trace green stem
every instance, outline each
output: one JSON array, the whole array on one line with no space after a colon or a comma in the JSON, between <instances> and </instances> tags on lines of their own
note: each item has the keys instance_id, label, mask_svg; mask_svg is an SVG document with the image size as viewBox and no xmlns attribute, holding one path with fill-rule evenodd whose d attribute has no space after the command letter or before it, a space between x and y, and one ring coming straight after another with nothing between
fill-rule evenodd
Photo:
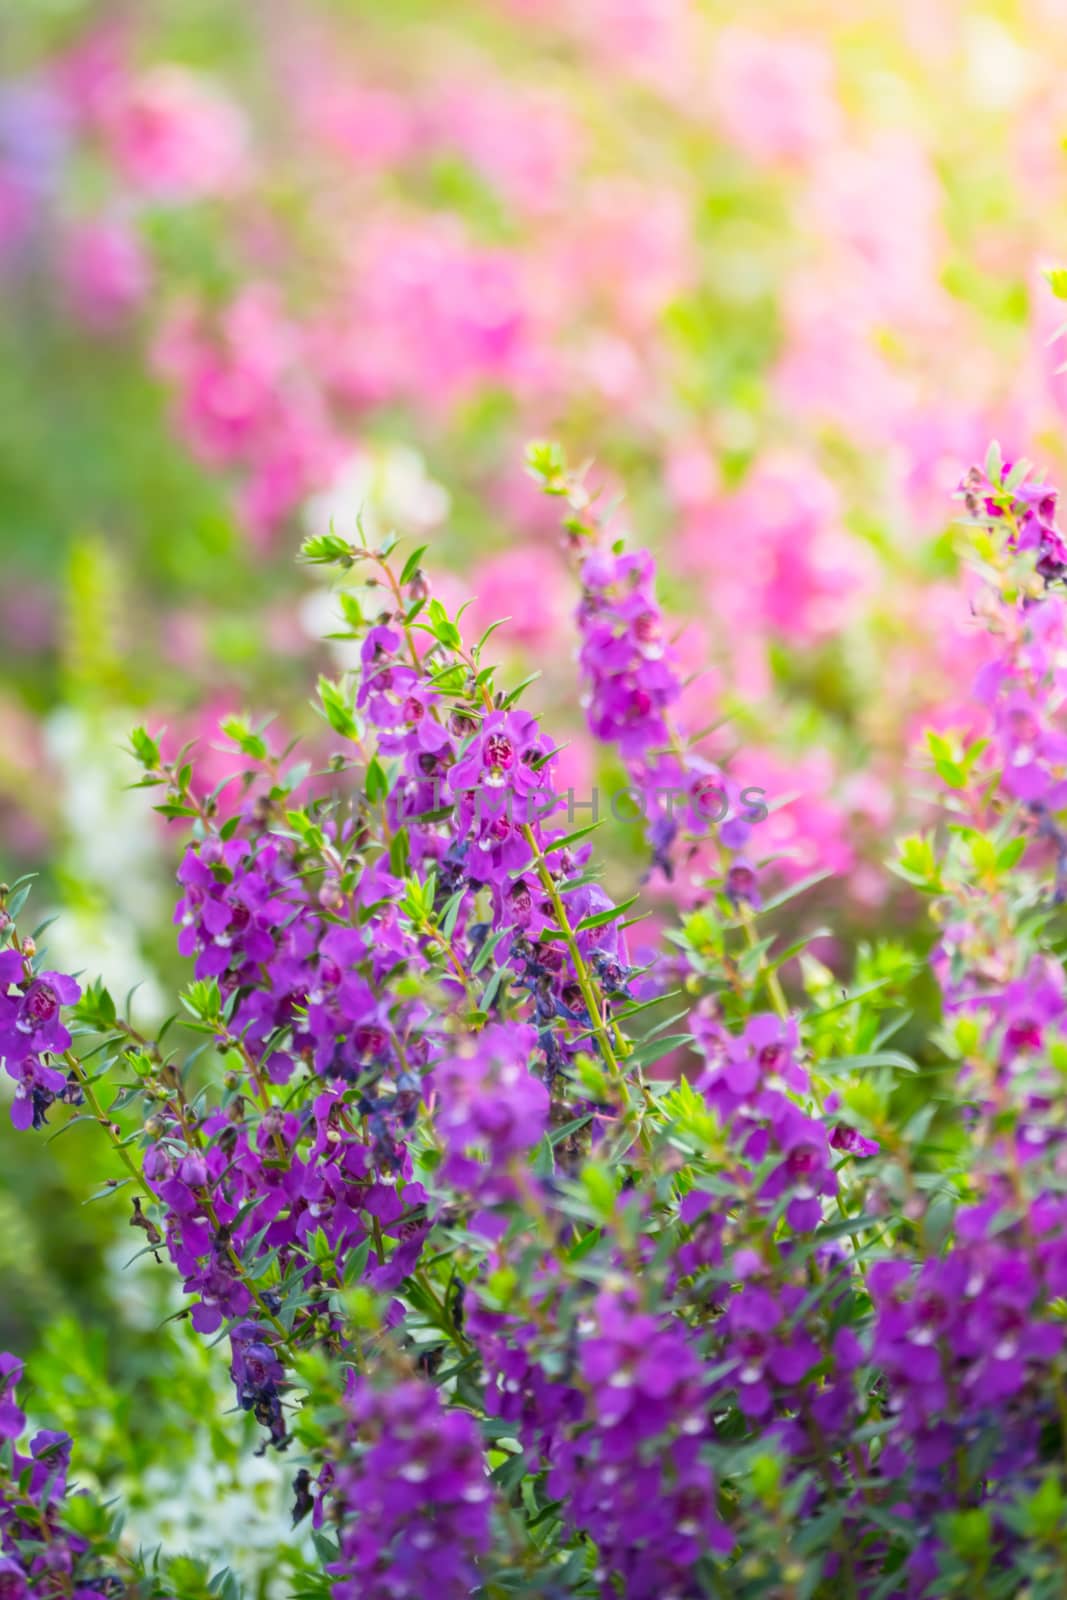
<instances>
[{"instance_id":1,"label":"green stem","mask_svg":"<svg viewBox=\"0 0 1067 1600\"><path fill-rule=\"evenodd\" d=\"M540 881L552 905L558 928L563 937L603 1060L608 1067L625 1104L627 1120L638 1123L641 1142L648 1149L649 1137L631 1095L628 1081L620 1060L630 1053L623 1035L614 1027L620 1050L617 1054L604 1019L597 986L584 959L562 898L531 826L527 823L522 826L523 835L532 852Z\"/></svg>"},{"instance_id":2,"label":"green stem","mask_svg":"<svg viewBox=\"0 0 1067 1600\"><path fill-rule=\"evenodd\" d=\"M781 1021L788 1021L790 1017L790 1010L776 971L766 963L765 957L761 954L759 964L759 973L764 979L773 1008ZM739 912L750 950L757 948L759 941L757 936L753 914L749 906L743 906Z\"/></svg>"}]
</instances>

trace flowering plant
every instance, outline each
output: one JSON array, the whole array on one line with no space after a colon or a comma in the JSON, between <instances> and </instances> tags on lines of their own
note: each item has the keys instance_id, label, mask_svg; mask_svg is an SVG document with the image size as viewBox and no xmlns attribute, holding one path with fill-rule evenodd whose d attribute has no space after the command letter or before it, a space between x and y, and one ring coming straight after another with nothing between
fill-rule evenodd
<instances>
[{"instance_id":1,"label":"flowering plant","mask_svg":"<svg viewBox=\"0 0 1067 1600\"><path fill-rule=\"evenodd\" d=\"M783 944L774 915L806 885L780 889L759 836L770 806L749 807L678 719L681 681L645 553L624 550L556 448L536 445L528 461L559 502L578 581L579 668L588 722L647 795L650 873L699 875L700 895L650 960L638 955L631 898L611 898L596 873L593 824L569 827L553 782L561 751L486 658L491 630L469 645L411 553L332 532L306 541L304 559L336 571L356 669L319 685L319 707L337 750L316 771L245 718L227 721L241 776L204 790L186 753L165 759L159 737L139 727L131 747L163 816L188 828L175 921L194 974L174 1015L150 1037L96 984L52 972L19 923L29 885L4 889L0 921L0 1054L13 1081L15 1126L41 1129L71 1104L109 1139L117 1165L106 1191L128 1205L147 1260L177 1272L191 1326L225 1352L236 1407L256 1419L261 1445L292 1461L293 1515L314 1537L285 1574L292 1593L346 1600L482 1596L808 1596L1061 1595L1067 1577L1067 1150L1067 988L1062 967L1067 741L1058 723L1067 654L1056 493L994 450L963 483L995 649L977 684L979 733L930 739L943 794L939 828L903 840L895 870L930 900L936 934L924 965L890 942L862 950L844 990L808 949L815 932ZM24 1456L10 1357L0 1371L0 1597L193 1594L196 1584L128 1547L88 1496L63 1496L68 1446L39 1433ZM238 1578L220 1572L202 1592L238 1594Z\"/></svg>"}]
</instances>

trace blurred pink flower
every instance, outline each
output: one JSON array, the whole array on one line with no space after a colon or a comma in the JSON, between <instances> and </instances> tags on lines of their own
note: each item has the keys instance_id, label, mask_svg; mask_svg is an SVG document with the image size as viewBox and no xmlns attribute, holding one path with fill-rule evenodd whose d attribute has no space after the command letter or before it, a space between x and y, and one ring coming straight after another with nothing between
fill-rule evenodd
<instances>
[{"instance_id":1,"label":"blurred pink flower","mask_svg":"<svg viewBox=\"0 0 1067 1600\"><path fill-rule=\"evenodd\" d=\"M876 566L871 550L857 537L845 531L837 489L817 467L803 457L780 453L759 460L739 490L687 524L681 537L688 565L703 578L707 599L721 619L746 617L745 633L764 632L799 645L816 642L845 627L859 599L874 587ZM745 559L737 560L740 540Z\"/></svg>"},{"instance_id":2,"label":"blurred pink flower","mask_svg":"<svg viewBox=\"0 0 1067 1600\"><path fill-rule=\"evenodd\" d=\"M9 567L6 581L0 593L0 633L7 653L34 653L54 647L56 643L58 602L55 587L20 574L16 580L14 571Z\"/></svg>"},{"instance_id":3,"label":"blurred pink flower","mask_svg":"<svg viewBox=\"0 0 1067 1600\"><path fill-rule=\"evenodd\" d=\"M254 764L232 745L220 730L220 722L242 710L236 692L221 688L194 710L165 718L166 728L157 735L164 761L174 761L182 747L192 744L195 771L193 789L198 796L205 797L225 783L218 796L219 812L224 816L232 814L241 805L244 791L239 777ZM325 740L316 735L300 741L294 748L286 764L302 760L311 761L313 765L324 760L327 747ZM276 721L263 731L268 750L277 758L289 744L291 734ZM311 778L311 792L324 790L324 783Z\"/></svg>"},{"instance_id":4,"label":"blurred pink flower","mask_svg":"<svg viewBox=\"0 0 1067 1600\"><path fill-rule=\"evenodd\" d=\"M569 360L566 370L567 388L573 392L595 396L597 400L615 410L632 416L649 390L647 371L633 343L607 330L592 330L584 337L576 336L568 349Z\"/></svg>"},{"instance_id":5,"label":"blurred pink flower","mask_svg":"<svg viewBox=\"0 0 1067 1600\"><path fill-rule=\"evenodd\" d=\"M1014 172L1033 207L1040 207L1059 204L1063 188L1064 139L1067 134L1067 90L1058 69L1052 81L1030 99L1026 114L1016 121L1009 136Z\"/></svg>"},{"instance_id":6,"label":"blurred pink flower","mask_svg":"<svg viewBox=\"0 0 1067 1600\"><path fill-rule=\"evenodd\" d=\"M430 411L446 411L478 385L523 389L536 373L532 333L521 260L514 252L473 242L455 217L432 216L420 218L380 218L371 222L358 240L350 290L343 302L318 318L308 333L307 359L339 397L355 405L375 405L402 398Z\"/></svg>"},{"instance_id":7,"label":"blurred pink flower","mask_svg":"<svg viewBox=\"0 0 1067 1600\"><path fill-rule=\"evenodd\" d=\"M558 505L542 491L522 465L523 439L518 436L509 448L503 451L499 468L488 488L488 502L501 522L518 538L533 538L558 544L560 537ZM531 418L531 424L526 425L528 436L551 434L551 424L541 425L540 419Z\"/></svg>"},{"instance_id":8,"label":"blurred pink flower","mask_svg":"<svg viewBox=\"0 0 1067 1600\"><path fill-rule=\"evenodd\" d=\"M316 407L310 406L306 413L298 398L282 405L261 438L251 474L239 492L237 507L255 543L267 543L281 522L294 511L315 491L331 481L345 458L345 447Z\"/></svg>"},{"instance_id":9,"label":"blurred pink flower","mask_svg":"<svg viewBox=\"0 0 1067 1600\"><path fill-rule=\"evenodd\" d=\"M1067 371L1059 371L1067 362L1067 333L1061 332L1067 322L1067 303L1054 296L1041 269L1035 265L1030 280L1030 316L1028 362L1024 378L1032 395L1044 406L1051 407L1061 424L1067 417ZM1042 262L1043 267L1059 266L1055 261Z\"/></svg>"},{"instance_id":10,"label":"blurred pink flower","mask_svg":"<svg viewBox=\"0 0 1067 1600\"><path fill-rule=\"evenodd\" d=\"M488 75L445 84L427 109L428 136L437 147L458 152L517 210L535 215L559 208L568 176L581 157L579 131L564 101L549 91L496 81Z\"/></svg>"},{"instance_id":11,"label":"blurred pink flower","mask_svg":"<svg viewBox=\"0 0 1067 1600\"><path fill-rule=\"evenodd\" d=\"M825 750L811 749L797 758L784 758L773 751L744 747L730 763L730 774L740 785L761 788L768 808L792 795L758 826L758 846L761 854L781 856L774 869L788 883L815 872L824 870L843 877L849 872L855 860L845 808L837 794L838 779L832 759Z\"/></svg>"},{"instance_id":12,"label":"blurred pink flower","mask_svg":"<svg viewBox=\"0 0 1067 1600\"><path fill-rule=\"evenodd\" d=\"M77 40L74 46L56 58L49 73L61 93L68 111L76 120L91 125L98 123L106 116L108 106L116 103L128 84L129 29L124 22L111 20L91 29Z\"/></svg>"},{"instance_id":13,"label":"blurred pink flower","mask_svg":"<svg viewBox=\"0 0 1067 1600\"><path fill-rule=\"evenodd\" d=\"M125 320L143 303L149 289L151 276L149 263L140 239L134 229L119 219L100 218L74 226L66 235L61 270L70 309L75 318L92 331L107 332Z\"/></svg>"},{"instance_id":14,"label":"blurred pink flower","mask_svg":"<svg viewBox=\"0 0 1067 1600\"><path fill-rule=\"evenodd\" d=\"M496 0L503 9L538 26L559 28L576 40L605 68L648 82L668 96L681 96L690 84L693 55L693 27L696 17L693 0Z\"/></svg>"},{"instance_id":15,"label":"blurred pink flower","mask_svg":"<svg viewBox=\"0 0 1067 1600\"><path fill-rule=\"evenodd\" d=\"M597 754L584 727L571 731L561 727L558 734L559 750L554 769L553 784L554 792L573 806L573 815L569 817L566 811L560 814L558 827L572 829L584 826L593 819L593 812L587 807L593 800ZM597 801L598 817L610 813L610 795L600 794ZM573 802L569 793L573 791Z\"/></svg>"},{"instance_id":16,"label":"blurred pink flower","mask_svg":"<svg viewBox=\"0 0 1067 1600\"><path fill-rule=\"evenodd\" d=\"M224 330L221 340L214 341L198 308L187 303L176 310L162 328L154 353L157 370L177 384L179 424L187 442L200 459L220 466L246 457L257 434L264 428L272 409L278 365L271 357L271 340L261 347L242 347ZM242 300L254 294L269 298L269 292L250 288L242 291Z\"/></svg>"},{"instance_id":17,"label":"blurred pink flower","mask_svg":"<svg viewBox=\"0 0 1067 1600\"><path fill-rule=\"evenodd\" d=\"M166 63L116 87L102 110L103 127L118 168L129 182L153 199L168 201L192 200L225 193L237 186L247 169L247 126L241 109L209 80L185 68Z\"/></svg>"},{"instance_id":18,"label":"blurred pink flower","mask_svg":"<svg viewBox=\"0 0 1067 1600\"><path fill-rule=\"evenodd\" d=\"M966 469L983 458L992 430L990 422L978 413L953 410L948 412L933 403L902 416L895 432L900 461L893 477L903 490L909 513L907 524L917 538L925 538L943 528L953 515L953 496Z\"/></svg>"},{"instance_id":19,"label":"blurred pink flower","mask_svg":"<svg viewBox=\"0 0 1067 1600\"><path fill-rule=\"evenodd\" d=\"M573 646L570 614L573 610L573 586L564 569L561 555L541 545L519 544L509 550L482 560L469 575L469 591L475 598L465 616L470 618L470 635L476 638L491 623L505 616L511 619L493 635L489 654L513 647L530 652L535 666L539 653L564 651Z\"/></svg>"},{"instance_id":20,"label":"blurred pink flower","mask_svg":"<svg viewBox=\"0 0 1067 1600\"><path fill-rule=\"evenodd\" d=\"M925 749L925 729L955 730L969 737L978 737L985 724L986 713L971 691L978 672L998 649L997 637L970 608L980 586L973 573L965 569L957 580L918 585L908 598L909 632L899 630L885 662L885 678L894 685L892 713L897 747Z\"/></svg>"},{"instance_id":21,"label":"blurred pink flower","mask_svg":"<svg viewBox=\"0 0 1067 1600\"><path fill-rule=\"evenodd\" d=\"M547 288L557 323L564 307L571 316L591 308L617 320L616 333L645 331L694 280L695 270L689 207L684 192L660 186L652 187L625 177L590 182L583 191L583 204L566 218L545 249L551 272Z\"/></svg>"},{"instance_id":22,"label":"blurred pink flower","mask_svg":"<svg viewBox=\"0 0 1067 1600\"><path fill-rule=\"evenodd\" d=\"M810 183L798 197L803 226L812 230L829 274L841 278L854 298L865 303L869 317L913 327L935 320L943 309L944 295L938 275L945 244L941 219L943 192L926 150L917 137L898 131L878 133L864 143L838 142L823 150L813 169Z\"/></svg>"},{"instance_id":23,"label":"blurred pink flower","mask_svg":"<svg viewBox=\"0 0 1067 1600\"><path fill-rule=\"evenodd\" d=\"M570 0L577 27L593 54L606 65L651 83L668 97L682 96L691 82L692 49L692 28L697 14L691 0Z\"/></svg>"},{"instance_id":24,"label":"blurred pink flower","mask_svg":"<svg viewBox=\"0 0 1067 1600\"><path fill-rule=\"evenodd\" d=\"M788 285L784 295L785 344L772 378L774 393L791 427L828 427L850 437L858 446L871 448L883 446L917 402L917 384L907 369L894 367L875 345L865 305L841 285L810 273Z\"/></svg>"},{"instance_id":25,"label":"blurred pink flower","mask_svg":"<svg viewBox=\"0 0 1067 1600\"><path fill-rule=\"evenodd\" d=\"M240 713L242 709L237 695L233 691L221 690L212 694L192 712L166 718L166 727L157 737L164 762L174 762L185 747L191 746L195 767L194 792L202 799L226 783L217 796L221 815L229 815L237 808L241 797L240 774L249 767L248 760L237 750L231 749L219 729L220 722L229 716ZM273 734L267 734L268 744L273 748L278 743Z\"/></svg>"},{"instance_id":26,"label":"blurred pink flower","mask_svg":"<svg viewBox=\"0 0 1067 1600\"><path fill-rule=\"evenodd\" d=\"M303 359L301 331L287 318L273 285L254 283L243 288L212 327L194 304L179 307L161 332L154 351L156 367L175 386L177 423L192 452L209 464L245 468L246 477L237 501L247 528L256 540L267 540L280 521L312 493L331 481L349 449L335 430L319 386Z\"/></svg>"},{"instance_id":27,"label":"blurred pink flower","mask_svg":"<svg viewBox=\"0 0 1067 1600\"><path fill-rule=\"evenodd\" d=\"M718 32L713 52L709 84L709 110L729 140L754 162L769 166L797 166L806 162L841 136L841 114L835 97L833 59L822 45L802 37L766 35L731 25Z\"/></svg>"},{"instance_id":28,"label":"blurred pink flower","mask_svg":"<svg viewBox=\"0 0 1067 1600\"><path fill-rule=\"evenodd\" d=\"M354 79L348 73L331 68L318 57L312 62L304 63L294 76L293 87L298 112L308 133L361 171L376 173L398 167L409 161L421 145L418 117L410 103L398 91Z\"/></svg>"},{"instance_id":29,"label":"blurred pink flower","mask_svg":"<svg viewBox=\"0 0 1067 1600\"><path fill-rule=\"evenodd\" d=\"M718 466L710 447L697 438L668 445L665 467L665 484L680 511L697 511L711 506L722 492Z\"/></svg>"},{"instance_id":30,"label":"blurred pink flower","mask_svg":"<svg viewBox=\"0 0 1067 1600\"><path fill-rule=\"evenodd\" d=\"M43 855L49 844L47 829L55 819L50 813L49 797L55 793L56 783L54 771L50 767L39 721L28 713L13 695L0 691L0 746L4 753L4 784L0 789L0 853L11 859Z\"/></svg>"}]
</instances>

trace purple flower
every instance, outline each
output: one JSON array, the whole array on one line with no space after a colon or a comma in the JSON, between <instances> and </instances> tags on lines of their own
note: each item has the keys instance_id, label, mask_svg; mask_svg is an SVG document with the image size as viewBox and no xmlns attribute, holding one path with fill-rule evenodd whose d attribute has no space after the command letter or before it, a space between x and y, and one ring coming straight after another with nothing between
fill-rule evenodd
<instances>
[{"instance_id":1,"label":"purple flower","mask_svg":"<svg viewBox=\"0 0 1067 1600\"><path fill-rule=\"evenodd\" d=\"M0 1439L19 1439L25 1426L25 1415L15 1403L14 1391L22 1376L24 1366L16 1358L4 1352L0 1352Z\"/></svg>"},{"instance_id":2,"label":"purple flower","mask_svg":"<svg viewBox=\"0 0 1067 1600\"><path fill-rule=\"evenodd\" d=\"M334 1472L329 1492L338 1524L340 1558L328 1568L334 1600L395 1600L395 1596L440 1596L442 1600L464 1600L479 1584L478 1561L489 1550L491 1489L479 1431L473 1417L460 1409L446 1409L437 1389L411 1379L381 1390L362 1377L353 1380L346 1403L351 1432L349 1446Z\"/></svg>"},{"instance_id":3,"label":"purple flower","mask_svg":"<svg viewBox=\"0 0 1067 1600\"><path fill-rule=\"evenodd\" d=\"M624 554L598 553L587 558L581 570L583 594L577 615L581 639L579 661L587 686L587 714L591 732L604 742L618 742L623 758L638 757L668 740L665 712L680 696L681 683L664 637L663 619L655 595L655 563L647 550Z\"/></svg>"},{"instance_id":4,"label":"purple flower","mask_svg":"<svg viewBox=\"0 0 1067 1600\"><path fill-rule=\"evenodd\" d=\"M877 1154L880 1147L877 1141L866 1137L847 1124L838 1123L833 1126L830 1136L830 1143L833 1148L858 1158L864 1158Z\"/></svg>"},{"instance_id":5,"label":"purple flower","mask_svg":"<svg viewBox=\"0 0 1067 1600\"><path fill-rule=\"evenodd\" d=\"M13 1124L20 1130L40 1127L45 1121L48 1110L57 1098L76 1100L81 1097L76 1085L49 1058L70 1048L71 1036L62 1019L62 1007L75 1004L82 994L79 985L69 976L51 971L30 975L23 955L15 950L0 951L0 1059L17 1086L11 1112Z\"/></svg>"},{"instance_id":6,"label":"purple flower","mask_svg":"<svg viewBox=\"0 0 1067 1600\"><path fill-rule=\"evenodd\" d=\"M281 1406L280 1388L284 1379L284 1370L270 1342L275 1336L272 1330L265 1330L256 1322L244 1321L231 1328L230 1337L232 1354L231 1373L237 1393L238 1404L246 1411L252 1411L259 1422L268 1428L271 1442L283 1449L288 1437Z\"/></svg>"},{"instance_id":7,"label":"purple flower","mask_svg":"<svg viewBox=\"0 0 1067 1600\"><path fill-rule=\"evenodd\" d=\"M757 873L753 867L745 860L739 858L730 865L727 871L724 884L724 891L727 898L736 909L746 905L758 910L762 903Z\"/></svg>"},{"instance_id":8,"label":"purple flower","mask_svg":"<svg viewBox=\"0 0 1067 1600\"><path fill-rule=\"evenodd\" d=\"M10 1557L0 1556L0 1600L28 1600L31 1592L25 1571Z\"/></svg>"},{"instance_id":9,"label":"purple flower","mask_svg":"<svg viewBox=\"0 0 1067 1600\"><path fill-rule=\"evenodd\" d=\"M434 1120L450 1152L441 1174L450 1182L469 1186L471 1192L480 1192L491 1177L502 1177L510 1161L525 1154L540 1140L547 1126L550 1104L548 1090L533 1070L540 1055L537 1029L529 1024L495 1024L466 1039L433 1069L438 1094ZM480 1161L472 1161L466 1154L472 1150L482 1153Z\"/></svg>"},{"instance_id":10,"label":"purple flower","mask_svg":"<svg viewBox=\"0 0 1067 1600\"><path fill-rule=\"evenodd\" d=\"M803 1293L784 1289L779 1297L755 1285L746 1285L729 1303L724 1316L724 1354L730 1365L726 1381L735 1387L739 1406L748 1418L764 1418L778 1396L790 1402L789 1391L795 1390L824 1359L818 1344L802 1325L794 1325L791 1320L803 1303Z\"/></svg>"},{"instance_id":11,"label":"purple flower","mask_svg":"<svg viewBox=\"0 0 1067 1600\"><path fill-rule=\"evenodd\" d=\"M700 1450L710 1433L709 1394L699 1355L681 1323L640 1310L633 1289L605 1290L581 1323L580 1367L587 1391L585 1423L555 1445L548 1484L568 1521L595 1540L604 1572L618 1575L625 1593L644 1600L666 1593L696 1595L691 1576L696 1562L709 1551L725 1552L733 1542L718 1519L712 1475Z\"/></svg>"}]
</instances>

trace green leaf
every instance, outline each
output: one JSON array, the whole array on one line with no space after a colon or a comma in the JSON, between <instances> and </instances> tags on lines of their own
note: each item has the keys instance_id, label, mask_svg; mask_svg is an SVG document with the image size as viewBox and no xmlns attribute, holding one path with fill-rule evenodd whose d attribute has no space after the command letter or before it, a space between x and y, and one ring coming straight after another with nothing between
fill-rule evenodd
<instances>
[{"instance_id":1,"label":"green leaf","mask_svg":"<svg viewBox=\"0 0 1067 1600\"><path fill-rule=\"evenodd\" d=\"M365 791L368 801L373 805L385 800L389 792L389 782L386 774L377 757L373 757L367 769L365 781Z\"/></svg>"},{"instance_id":2,"label":"green leaf","mask_svg":"<svg viewBox=\"0 0 1067 1600\"><path fill-rule=\"evenodd\" d=\"M627 1062L646 1067L656 1063L677 1049L690 1045L693 1041L693 1035L689 1033L678 1033L647 1040L640 1044L625 1058Z\"/></svg>"},{"instance_id":3,"label":"green leaf","mask_svg":"<svg viewBox=\"0 0 1067 1600\"><path fill-rule=\"evenodd\" d=\"M760 913L766 913L790 902L820 882L835 875L831 869L825 869L820 871L813 873L791 885L780 893L763 903Z\"/></svg>"},{"instance_id":4,"label":"green leaf","mask_svg":"<svg viewBox=\"0 0 1067 1600\"><path fill-rule=\"evenodd\" d=\"M390 868L394 875L401 878L405 877L408 869L410 857L409 836L406 828L400 828L390 841L389 848Z\"/></svg>"},{"instance_id":5,"label":"green leaf","mask_svg":"<svg viewBox=\"0 0 1067 1600\"><path fill-rule=\"evenodd\" d=\"M451 940L466 892L464 887L454 893L446 904L440 925L442 933L447 940Z\"/></svg>"},{"instance_id":6,"label":"green leaf","mask_svg":"<svg viewBox=\"0 0 1067 1600\"><path fill-rule=\"evenodd\" d=\"M412 552L405 563L399 578L400 585L404 586L411 582L419 568L422 557L428 549L428 545L423 545Z\"/></svg>"},{"instance_id":7,"label":"green leaf","mask_svg":"<svg viewBox=\"0 0 1067 1600\"><path fill-rule=\"evenodd\" d=\"M477 974L488 963L497 947L508 933L508 929L498 929L486 938L474 959L471 965L471 974Z\"/></svg>"},{"instance_id":8,"label":"green leaf","mask_svg":"<svg viewBox=\"0 0 1067 1600\"><path fill-rule=\"evenodd\" d=\"M502 703L502 709L509 709L515 704L527 687L539 679L543 674L539 670L530 674L512 689L505 697Z\"/></svg>"},{"instance_id":9,"label":"green leaf","mask_svg":"<svg viewBox=\"0 0 1067 1600\"><path fill-rule=\"evenodd\" d=\"M358 729L350 696L341 684L320 676L318 683L319 707L321 713L334 731L345 738L354 740L358 738Z\"/></svg>"},{"instance_id":10,"label":"green leaf","mask_svg":"<svg viewBox=\"0 0 1067 1600\"><path fill-rule=\"evenodd\" d=\"M639 894L635 894L619 904L604 911L587 916L578 923L575 932L581 932L586 931L604 926L618 920L625 912L631 906L639 899Z\"/></svg>"},{"instance_id":11,"label":"green leaf","mask_svg":"<svg viewBox=\"0 0 1067 1600\"><path fill-rule=\"evenodd\" d=\"M494 621L487 627L474 647L472 653L476 661L480 659L480 653L494 632L511 620L511 617L505 617Z\"/></svg>"},{"instance_id":12,"label":"green leaf","mask_svg":"<svg viewBox=\"0 0 1067 1600\"><path fill-rule=\"evenodd\" d=\"M351 568L363 554L348 541L343 539L332 531L327 534L310 536L303 541L299 553L300 559L311 564L324 565L337 565L346 570Z\"/></svg>"},{"instance_id":13,"label":"green leaf","mask_svg":"<svg viewBox=\"0 0 1067 1600\"><path fill-rule=\"evenodd\" d=\"M540 480L545 491L550 494L566 494L566 484L561 482L566 473L566 460L561 445L552 441L532 441L526 446L525 459L526 470L533 476Z\"/></svg>"},{"instance_id":14,"label":"green leaf","mask_svg":"<svg viewBox=\"0 0 1067 1600\"><path fill-rule=\"evenodd\" d=\"M131 749L136 758L147 768L155 769L160 765L161 755L158 743L149 735L143 726L138 726L131 731L130 738Z\"/></svg>"},{"instance_id":15,"label":"green leaf","mask_svg":"<svg viewBox=\"0 0 1067 1600\"><path fill-rule=\"evenodd\" d=\"M850 1072L882 1068L891 1068L913 1074L920 1069L910 1057L894 1051L878 1051L864 1054L836 1057L831 1059L817 1061L813 1069L822 1076L844 1075Z\"/></svg>"},{"instance_id":16,"label":"green leaf","mask_svg":"<svg viewBox=\"0 0 1067 1600\"><path fill-rule=\"evenodd\" d=\"M234 715L222 720L220 724L220 731L248 757L256 761L262 761L267 758L268 750L266 743L262 736L251 728L246 718Z\"/></svg>"},{"instance_id":17,"label":"green leaf","mask_svg":"<svg viewBox=\"0 0 1067 1600\"><path fill-rule=\"evenodd\" d=\"M603 825L603 821L596 821L542 847L542 852L546 857L555 852L567 849L589 836ZM525 868L518 869L519 873L524 872L529 869Z\"/></svg>"},{"instance_id":18,"label":"green leaf","mask_svg":"<svg viewBox=\"0 0 1067 1600\"><path fill-rule=\"evenodd\" d=\"M456 649L461 645L461 636L457 627L449 618L443 605L434 597L429 603L428 612L430 620L430 631L437 640L447 648Z\"/></svg>"},{"instance_id":19,"label":"green leaf","mask_svg":"<svg viewBox=\"0 0 1067 1600\"><path fill-rule=\"evenodd\" d=\"M491 1008L501 987L511 975L510 967L501 966L493 973L481 999L482 1010L488 1012Z\"/></svg>"},{"instance_id":20,"label":"green leaf","mask_svg":"<svg viewBox=\"0 0 1067 1600\"><path fill-rule=\"evenodd\" d=\"M569 1121L561 1126L552 1129L548 1136L554 1146L560 1143L572 1134L592 1121L592 1113L587 1113Z\"/></svg>"},{"instance_id":21,"label":"green leaf","mask_svg":"<svg viewBox=\"0 0 1067 1600\"><path fill-rule=\"evenodd\" d=\"M567 1259L572 1263L581 1259L595 1248L603 1236L601 1228L593 1227L586 1232L568 1252Z\"/></svg>"},{"instance_id":22,"label":"green leaf","mask_svg":"<svg viewBox=\"0 0 1067 1600\"><path fill-rule=\"evenodd\" d=\"M998 870L1003 871L1009 870L1016 865L1026 849L1027 839L1021 836L1009 841L996 852L996 866Z\"/></svg>"}]
</instances>

